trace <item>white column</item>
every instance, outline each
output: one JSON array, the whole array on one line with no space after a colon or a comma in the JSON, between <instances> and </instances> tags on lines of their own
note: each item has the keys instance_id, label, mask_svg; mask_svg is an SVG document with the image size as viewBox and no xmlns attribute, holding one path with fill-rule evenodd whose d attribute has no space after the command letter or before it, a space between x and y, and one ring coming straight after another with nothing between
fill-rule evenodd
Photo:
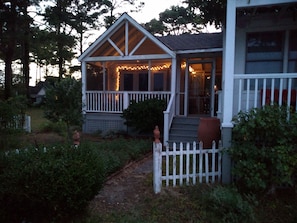
<instances>
[{"instance_id":1,"label":"white column","mask_svg":"<svg viewBox=\"0 0 297 223\"><path fill-rule=\"evenodd\" d=\"M103 88L102 88L105 93L106 90L106 85L107 87L106 79L107 81L106 76L106 62L104 62L102 63L103 71Z\"/></svg>"},{"instance_id":2,"label":"white column","mask_svg":"<svg viewBox=\"0 0 297 223\"><path fill-rule=\"evenodd\" d=\"M233 126L231 121L233 116L233 102L234 80L234 74L235 52L235 44L236 22L236 0L227 0L227 11L226 26L224 38L223 71L223 116L222 127L231 127Z\"/></svg>"},{"instance_id":3,"label":"white column","mask_svg":"<svg viewBox=\"0 0 297 223\"><path fill-rule=\"evenodd\" d=\"M86 79L87 73L86 62L84 61L81 62L82 82L82 113L85 114L86 114L86 86L87 82Z\"/></svg>"},{"instance_id":4,"label":"white column","mask_svg":"<svg viewBox=\"0 0 297 223\"><path fill-rule=\"evenodd\" d=\"M177 62L176 58L172 58L171 74L171 96L174 95L175 95L176 91L176 80L177 76L176 73L176 69L177 65L176 64Z\"/></svg>"},{"instance_id":5,"label":"white column","mask_svg":"<svg viewBox=\"0 0 297 223\"><path fill-rule=\"evenodd\" d=\"M188 116L188 109L189 93L188 89L189 87L189 62L190 61L186 60L185 78L184 81L185 85L184 100L184 115L187 116Z\"/></svg>"},{"instance_id":6,"label":"white column","mask_svg":"<svg viewBox=\"0 0 297 223\"><path fill-rule=\"evenodd\" d=\"M152 74L151 70L152 64L150 59L148 62L148 91L152 91L153 90L151 86Z\"/></svg>"}]
</instances>

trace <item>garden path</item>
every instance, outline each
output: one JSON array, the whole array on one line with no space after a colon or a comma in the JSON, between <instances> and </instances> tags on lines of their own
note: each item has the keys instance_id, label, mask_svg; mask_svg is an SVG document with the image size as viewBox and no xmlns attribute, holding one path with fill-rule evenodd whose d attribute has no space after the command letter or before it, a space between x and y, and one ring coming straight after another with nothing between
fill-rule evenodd
<instances>
[{"instance_id":1,"label":"garden path","mask_svg":"<svg viewBox=\"0 0 297 223\"><path fill-rule=\"evenodd\" d=\"M90 205L91 212L99 212L104 213L109 212L113 210L127 210L140 200L143 195L146 194L153 196L154 192L153 193L152 177L153 163L152 154L149 154L142 159L128 164L121 170L110 177L108 179L103 187L96 197L93 200Z\"/></svg>"}]
</instances>

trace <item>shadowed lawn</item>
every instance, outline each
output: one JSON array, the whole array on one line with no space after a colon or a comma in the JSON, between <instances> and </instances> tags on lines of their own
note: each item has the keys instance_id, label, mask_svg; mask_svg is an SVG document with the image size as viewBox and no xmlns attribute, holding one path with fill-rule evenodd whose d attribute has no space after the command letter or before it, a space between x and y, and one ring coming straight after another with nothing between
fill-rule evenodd
<instances>
[{"instance_id":1,"label":"shadowed lawn","mask_svg":"<svg viewBox=\"0 0 297 223\"><path fill-rule=\"evenodd\" d=\"M44 113L43 109L39 108L29 108L26 113L30 116L31 116L31 126L32 132L37 132L41 130L42 126L45 123L49 121L44 117Z\"/></svg>"}]
</instances>

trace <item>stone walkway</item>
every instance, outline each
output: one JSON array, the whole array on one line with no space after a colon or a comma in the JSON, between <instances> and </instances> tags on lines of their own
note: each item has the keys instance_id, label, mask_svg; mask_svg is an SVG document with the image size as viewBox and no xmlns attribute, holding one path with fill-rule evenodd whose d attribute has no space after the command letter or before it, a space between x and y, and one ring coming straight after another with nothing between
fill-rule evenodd
<instances>
[{"instance_id":1,"label":"stone walkway","mask_svg":"<svg viewBox=\"0 0 297 223\"><path fill-rule=\"evenodd\" d=\"M152 196L154 194L153 190L152 179L153 163L152 154L150 154L143 159L129 164L120 171L111 176L106 182L103 188L91 203L90 207L92 211L103 211L107 212L113 210L115 207L117 210L122 209L124 210L139 201L142 195L148 193Z\"/></svg>"}]
</instances>

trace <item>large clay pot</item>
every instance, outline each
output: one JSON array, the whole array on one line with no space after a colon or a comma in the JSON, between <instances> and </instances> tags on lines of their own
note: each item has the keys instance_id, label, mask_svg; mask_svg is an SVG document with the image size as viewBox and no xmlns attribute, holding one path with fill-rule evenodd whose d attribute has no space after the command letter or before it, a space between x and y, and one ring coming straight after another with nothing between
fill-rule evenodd
<instances>
[{"instance_id":1,"label":"large clay pot","mask_svg":"<svg viewBox=\"0 0 297 223\"><path fill-rule=\"evenodd\" d=\"M212 141L215 140L217 145L219 141L221 136L220 131L220 120L217 118L212 117L209 117L205 118L200 118L200 120L198 128L198 139L199 143L201 140L203 143L203 147L208 149L212 147Z\"/></svg>"}]
</instances>

